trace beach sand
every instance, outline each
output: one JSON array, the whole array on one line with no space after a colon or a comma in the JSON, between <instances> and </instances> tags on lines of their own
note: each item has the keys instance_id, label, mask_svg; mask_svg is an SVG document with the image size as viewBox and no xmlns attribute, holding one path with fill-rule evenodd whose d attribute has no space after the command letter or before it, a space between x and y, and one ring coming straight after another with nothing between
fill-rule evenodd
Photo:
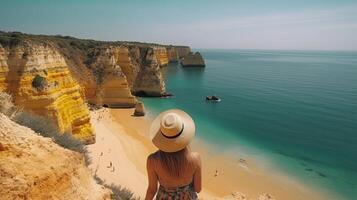
<instances>
[{"instance_id":1,"label":"beach sand","mask_svg":"<svg viewBox=\"0 0 357 200\"><path fill-rule=\"evenodd\" d=\"M148 138L148 132L151 120L149 117L136 117L132 116L134 109L101 109L91 112L91 121L96 134L96 143L88 146L92 162L90 166L92 172L109 184L113 183L127 188L134 192L137 196L144 198L147 186L146 169L146 159L148 155L156 150ZM278 200L312 200L333 199L327 195L323 195L292 179L287 177L274 169L265 169L259 166L259 164L248 158L238 158L232 153L219 154L208 150L210 145L196 139L191 146L194 151L198 151L201 155L203 164L203 190L200 195L201 199L219 199L229 196L234 192L240 192L246 195L250 199L257 199L259 195L268 193L273 196Z\"/></svg>"}]
</instances>

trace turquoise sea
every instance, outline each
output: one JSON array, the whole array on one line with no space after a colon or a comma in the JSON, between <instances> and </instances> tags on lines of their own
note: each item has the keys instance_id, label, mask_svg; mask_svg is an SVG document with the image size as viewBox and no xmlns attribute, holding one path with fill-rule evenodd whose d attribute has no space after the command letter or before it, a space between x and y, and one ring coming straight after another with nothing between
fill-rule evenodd
<instances>
[{"instance_id":1,"label":"turquoise sea","mask_svg":"<svg viewBox=\"0 0 357 200\"><path fill-rule=\"evenodd\" d=\"M166 83L167 90L175 95L173 98L162 99L158 98L142 98L146 106L155 113L172 108L180 108L192 115L196 123L198 137L211 144L212 148L219 150L229 149L235 151L244 151L246 155L251 156L276 167L306 184L336 193L346 199L357 199L357 52L307 51L240 50L201 50L207 64L206 68L183 68L178 64L171 64L167 67L162 68ZM205 101L205 95L219 95L223 101L216 103Z\"/></svg>"}]
</instances>

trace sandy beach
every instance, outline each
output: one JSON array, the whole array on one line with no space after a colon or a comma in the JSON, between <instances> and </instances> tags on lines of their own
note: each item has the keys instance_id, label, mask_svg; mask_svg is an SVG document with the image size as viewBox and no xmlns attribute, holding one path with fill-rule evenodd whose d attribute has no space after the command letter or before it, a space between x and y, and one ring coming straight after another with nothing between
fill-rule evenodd
<instances>
[{"instance_id":1,"label":"sandy beach","mask_svg":"<svg viewBox=\"0 0 357 200\"><path fill-rule=\"evenodd\" d=\"M146 171L146 157L152 152L157 150L151 143L148 137L148 130L150 125L151 117L136 117L132 116L134 109L102 109L91 112L91 121L96 134L96 143L88 146L92 160L90 167L93 173L103 179L107 183L113 183L127 188L134 192L138 196L144 198L147 186ZM194 151L198 151L202 155L203 169L203 191L200 195L201 199L220 199L224 197L232 197L231 193L238 192L243 193L250 199L256 199L263 194L271 194L275 199L286 200L298 200L307 199L311 200L332 199L308 188L304 185L273 170L262 169L258 164L248 158L236 158L233 154L229 153L219 154L209 151L209 145L202 141L196 139L191 146Z\"/></svg>"}]
</instances>

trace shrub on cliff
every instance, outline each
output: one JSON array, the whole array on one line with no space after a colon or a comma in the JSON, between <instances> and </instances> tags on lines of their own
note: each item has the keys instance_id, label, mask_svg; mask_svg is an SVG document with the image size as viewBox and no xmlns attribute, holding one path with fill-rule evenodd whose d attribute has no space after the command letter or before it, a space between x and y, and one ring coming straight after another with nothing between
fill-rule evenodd
<instances>
[{"instance_id":1,"label":"shrub on cliff","mask_svg":"<svg viewBox=\"0 0 357 200\"><path fill-rule=\"evenodd\" d=\"M71 134L67 133L62 134L54 124L50 120L40 116L22 110L16 107L12 102L12 96L4 92L0 92L0 112L4 114L19 124L30 128L37 133L44 137L48 137L53 139L57 144L63 147L80 153L84 156L86 164L87 166L91 162L85 145L80 141L72 136Z\"/></svg>"},{"instance_id":2,"label":"shrub on cliff","mask_svg":"<svg viewBox=\"0 0 357 200\"><path fill-rule=\"evenodd\" d=\"M109 184L111 185L106 185L104 186L112 190L113 194L111 195L112 199L117 200L137 200L140 198L135 198L133 192L125 188L123 188L120 186L115 185L113 184Z\"/></svg>"},{"instance_id":3,"label":"shrub on cliff","mask_svg":"<svg viewBox=\"0 0 357 200\"><path fill-rule=\"evenodd\" d=\"M20 44L21 39L19 37L15 37L12 35L0 35L0 44L3 46L14 46L18 44L19 42Z\"/></svg>"},{"instance_id":4,"label":"shrub on cliff","mask_svg":"<svg viewBox=\"0 0 357 200\"><path fill-rule=\"evenodd\" d=\"M134 193L127 189L120 186L114 185L116 184L111 184L109 185L105 183L102 179L95 175L94 178L98 184L103 185L107 188L109 188L112 192L111 198L114 200L137 200L141 199L139 198L134 197Z\"/></svg>"},{"instance_id":5,"label":"shrub on cliff","mask_svg":"<svg viewBox=\"0 0 357 200\"><path fill-rule=\"evenodd\" d=\"M80 141L72 136L71 134L67 133L62 134L58 129L50 120L32 113L26 112L24 111L17 115L14 119L18 124L28 127L35 131L35 132L40 134L41 136L46 137L53 138L54 142L63 147L80 153L84 155L85 161L88 166L90 163L90 159L87 153L87 150L85 145Z\"/></svg>"},{"instance_id":6,"label":"shrub on cliff","mask_svg":"<svg viewBox=\"0 0 357 200\"><path fill-rule=\"evenodd\" d=\"M46 78L39 75L36 75L33 80L32 83L32 87L36 88L38 90L42 90L46 89L47 85L48 85L47 80Z\"/></svg>"}]
</instances>

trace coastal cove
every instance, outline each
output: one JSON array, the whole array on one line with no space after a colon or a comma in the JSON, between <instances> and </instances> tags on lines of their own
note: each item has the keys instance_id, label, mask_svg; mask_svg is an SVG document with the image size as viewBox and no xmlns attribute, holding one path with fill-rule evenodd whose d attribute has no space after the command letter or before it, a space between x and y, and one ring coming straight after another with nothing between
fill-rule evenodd
<instances>
[{"instance_id":1,"label":"coastal cove","mask_svg":"<svg viewBox=\"0 0 357 200\"><path fill-rule=\"evenodd\" d=\"M257 1L229 0L221 1L197 0L73 1L40 1L1 1L0 6L0 113L0 200L197 200L357 200L357 0L317 0Z\"/></svg>"},{"instance_id":2,"label":"coastal cove","mask_svg":"<svg viewBox=\"0 0 357 200\"><path fill-rule=\"evenodd\" d=\"M97 138L97 143L89 146L90 155L93 162L90 168L94 174L106 182L106 183L120 185L134 192L137 197L144 197L147 189L146 164L146 159L149 154L157 150L152 144L148 136L148 130L153 119L149 116L141 117L132 117L133 109L101 109L91 113L91 119ZM297 182L284 176L275 169L268 169L260 167L249 155L244 163L239 163L231 153L222 153L212 152L210 145L203 141L198 139L190 146L193 150L198 152L202 155L203 169L203 190L200 194L200 199L217 200L240 199L239 196L244 196L249 199L257 199L262 196L269 199L272 194L273 199L287 199L291 200L308 199L320 200L329 198L316 192ZM218 176L214 176L215 170L219 170Z\"/></svg>"},{"instance_id":3,"label":"coastal cove","mask_svg":"<svg viewBox=\"0 0 357 200\"><path fill-rule=\"evenodd\" d=\"M184 68L175 64L162 68L167 90L175 95L171 98L142 98L147 108L152 111L149 115L153 116L166 109L177 108L187 111L194 119L197 126L198 140L204 141L212 152L234 155L236 161L243 159L248 161L252 160L258 163L262 168L280 172L308 187L312 187L320 193L329 195L333 199L352 199L356 195L357 187L356 138L354 132L357 128L356 118L357 102L357 66L356 52L304 51L225 50L200 50L206 62L206 68ZM205 96L215 94L223 99L218 103L204 101Z\"/></svg>"}]
</instances>

